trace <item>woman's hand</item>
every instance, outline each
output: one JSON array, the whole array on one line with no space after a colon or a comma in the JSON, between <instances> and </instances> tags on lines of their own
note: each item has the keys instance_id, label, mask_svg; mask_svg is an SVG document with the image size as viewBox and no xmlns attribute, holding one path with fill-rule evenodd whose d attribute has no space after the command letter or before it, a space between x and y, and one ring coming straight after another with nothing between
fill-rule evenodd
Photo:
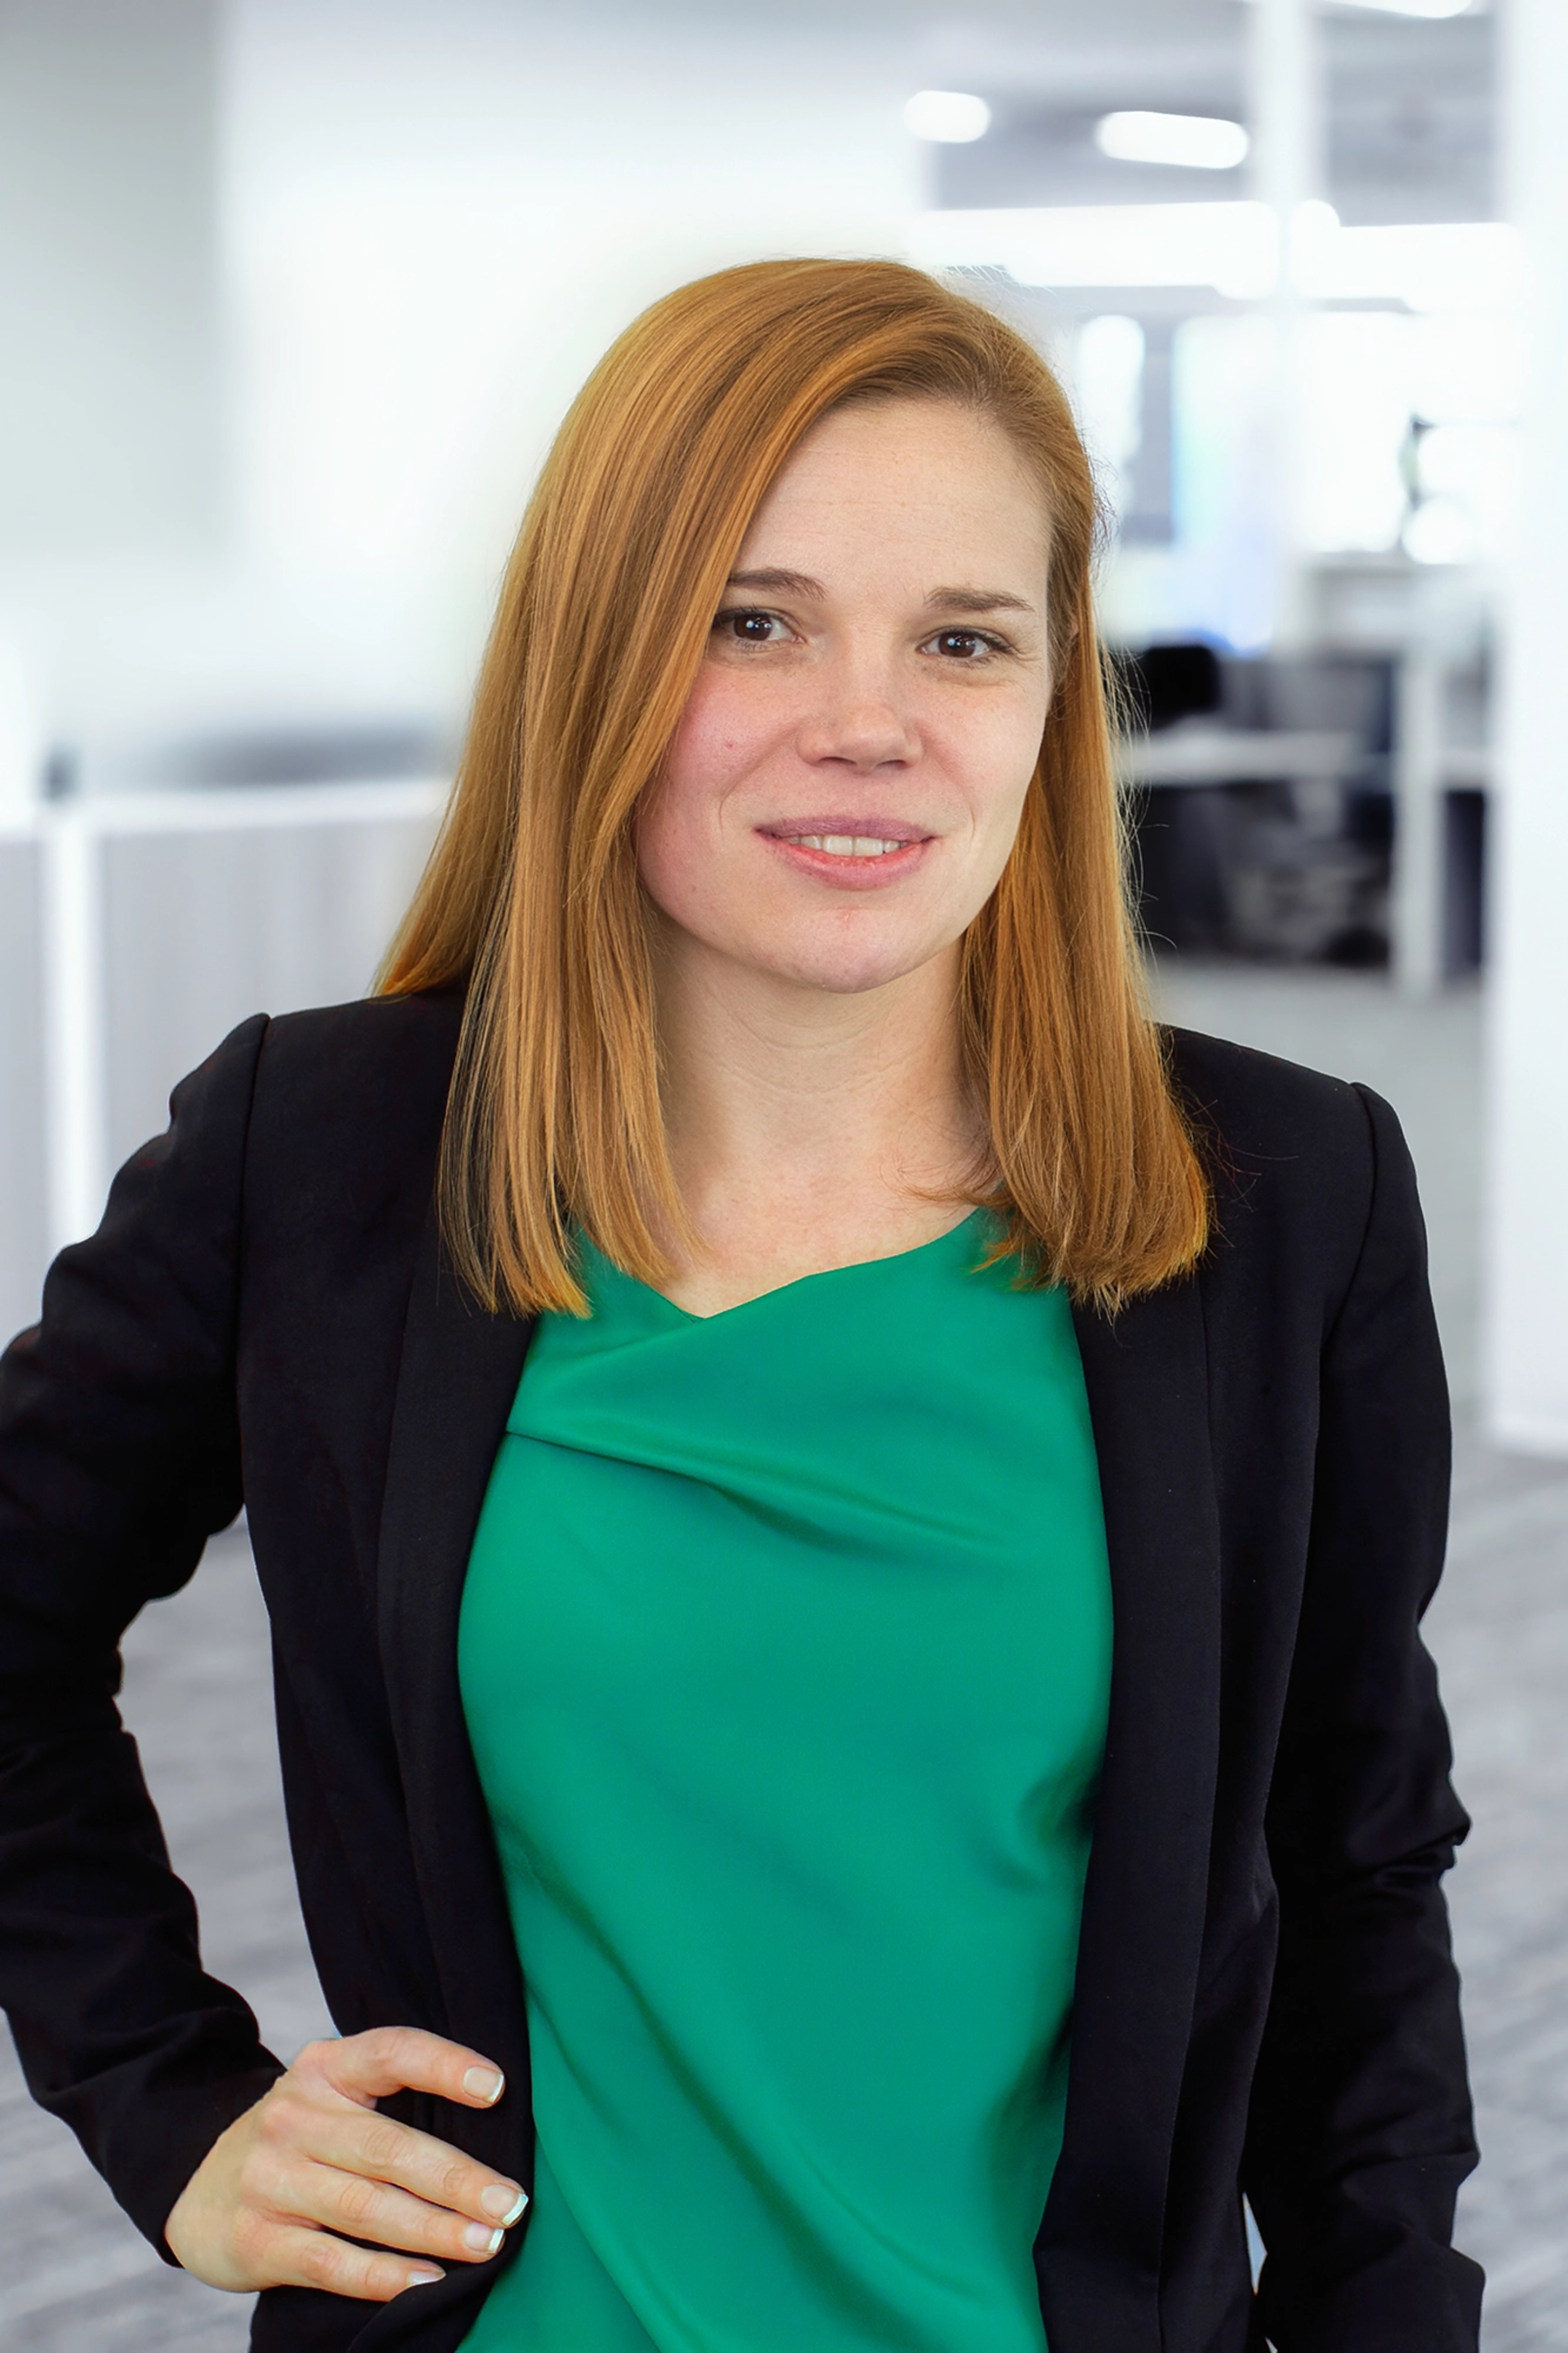
<instances>
[{"instance_id":1,"label":"woman's hand","mask_svg":"<svg viewBox=\"0 0 1568 2353\"><path fill-rule=\"evenodd\" d=\"M211 2285L238 2293L293 2284L381 2302L442 2275L441 2262L482 2263L493 2255L528 2201L519 2185L437 2139L374 2114L376 2101L407 2086L476 2108L492 2106L504 2087L500 2072L477 2052L418 2029L386 2028L307 2046L290 2068L218 2138L176 2202L165 2227L166 2242L183 2267ZM370 2253L347 2239L371 2239L401 2253Z\"/></svg>"}]
</instances>

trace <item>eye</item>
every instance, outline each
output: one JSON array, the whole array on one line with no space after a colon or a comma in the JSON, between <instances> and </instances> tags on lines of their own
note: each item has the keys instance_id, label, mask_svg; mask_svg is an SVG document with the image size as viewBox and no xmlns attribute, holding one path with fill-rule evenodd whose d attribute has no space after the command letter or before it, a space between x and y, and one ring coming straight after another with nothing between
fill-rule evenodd
<instances>
[{"instance_id":1,"label":"eye","mask_svg":"<svg viewBox=\"0 0 1568 2353\"><path fill-rule=\"evenodd\" d=\"M992 657L1006 653L1009 649L1004 640L988 633L973 629L951 628L941 632L922 645L921 651L933 651L942 659L969 664L977 664Z\"/></svg>"},{"instance_id":2,"label":"eye","mask_svg":"<svg viewBox=\"0 0 1568 2353\"><path fill-rule=\"evenodd\" d=\"M795 634L781 616L765 610L752 608L737 608L721 611L713 622L713 635L724 641L751 646L761 646L785 642Z\"/></svg>"}]
</instances>

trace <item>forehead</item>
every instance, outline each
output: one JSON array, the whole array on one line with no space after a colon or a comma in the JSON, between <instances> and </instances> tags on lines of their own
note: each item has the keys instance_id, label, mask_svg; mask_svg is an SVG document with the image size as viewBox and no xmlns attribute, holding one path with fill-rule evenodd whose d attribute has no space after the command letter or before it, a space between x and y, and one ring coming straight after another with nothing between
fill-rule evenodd
<instances>
[{"instance_id":1,"label":"forehead","mask_svg":"<svg viewBox=\"0 0 1568 2353\"><path fill-rule=\"evenodd\" d=\"M1049 519L1042 486L1014 440L990 415L951 400L910 397L857 403L831 411L804 438L769 487L743 541L742 562L750 564L766 548L771 559L784 561L784 540L864 555L879 547L885 560L942 556L944 577L959 554L1037 572L1048 561Z\"/></svg>"}]
</instances>

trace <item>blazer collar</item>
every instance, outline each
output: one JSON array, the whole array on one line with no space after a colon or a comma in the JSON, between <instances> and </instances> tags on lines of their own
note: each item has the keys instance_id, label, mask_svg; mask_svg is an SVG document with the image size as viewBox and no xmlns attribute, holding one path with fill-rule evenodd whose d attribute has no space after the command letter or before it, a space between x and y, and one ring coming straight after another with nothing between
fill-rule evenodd
<instances>
[{"instance_id":1,"label":"blazer collar","mask_svg":"<svg viewBox=\"0 0 1568 2353\"><path fill-rule=\"evenodd\" d=\"M1053 2347L1110 2340L1130 2348L1159 2346L1158 2289L1167 2175L1192 2017L1204 1922L1218 1740L1220 1545L1207 1412L1207 1362L1200 1283L1195 1276L1134 1302L1111 1322L1086 1311L1075 1318L1100 1465L1113 1603L1114 1641L1107 1746L1082 1915L1064 2142L1037 2248L1047 2327ZM1103 2334L1083 2335L1089 2314Z\"/></svg>"}]
</instances>

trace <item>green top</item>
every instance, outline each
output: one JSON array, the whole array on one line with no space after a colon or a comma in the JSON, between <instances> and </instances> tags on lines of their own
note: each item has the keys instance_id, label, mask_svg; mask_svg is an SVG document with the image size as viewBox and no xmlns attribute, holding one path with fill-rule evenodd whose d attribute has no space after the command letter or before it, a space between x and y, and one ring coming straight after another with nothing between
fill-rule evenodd
<instances>
[{"instance_id":1,"label":"green top","mask_svg":"<svg viewBox=\"0 0 1568 2353\"><path fill-rule=\"evenodd\" d=\"M584 1247L590 1318L542 1318L493 1471L468 1568L458 1637L462 1701L499 1845L528 1993L539 2169L524 2242L465 2342L468 2353L1040 2353L1044 2339L1030 2253L1060 2145L1071 1988L1110 1678L1111 1615L1096 1459L1070 1313L1061 1292L1015 1289L1009 1265L974 1272L987 1233L981 1216L903 1255L806 1277L709 1319L693 1316Z\"/></svg>"}]
</instances>

